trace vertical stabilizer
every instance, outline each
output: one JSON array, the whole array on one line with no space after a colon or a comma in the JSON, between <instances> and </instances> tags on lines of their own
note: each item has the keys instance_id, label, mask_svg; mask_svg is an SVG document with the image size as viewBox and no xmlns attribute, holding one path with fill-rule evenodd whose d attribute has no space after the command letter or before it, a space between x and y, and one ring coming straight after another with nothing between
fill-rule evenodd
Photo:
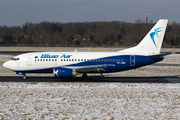
<instances>
[{"instance_id":1,"label":"vertical stabilizer","mask_svg":"<svg viewBox=\"0 0 180 120\"><path fill-rule=\"evenodd\" d=\"M140 43L136 46L135 47L120 51L118 52L133 52L133 53L135 52L141 54L148 55L159 54L162 44L163 40L167 25L168 21L167 19L160 19L156 24L143 39Z\"/></svg>"}]
</instances>

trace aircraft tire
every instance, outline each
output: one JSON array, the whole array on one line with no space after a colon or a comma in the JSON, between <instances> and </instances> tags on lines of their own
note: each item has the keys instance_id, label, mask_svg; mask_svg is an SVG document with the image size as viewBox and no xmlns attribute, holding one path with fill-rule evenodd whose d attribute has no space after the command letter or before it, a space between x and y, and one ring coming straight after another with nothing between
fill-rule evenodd
<instances>
[{"instance_id":1,"label":"aircraft tire","mask_svg":"<svg viewBox=\"0 0 180 120\"><path fill-rule=\"evenodd\" d=\"M26 76L23 76L23 79L26 80Z\"/></svg>"}]
</instances>

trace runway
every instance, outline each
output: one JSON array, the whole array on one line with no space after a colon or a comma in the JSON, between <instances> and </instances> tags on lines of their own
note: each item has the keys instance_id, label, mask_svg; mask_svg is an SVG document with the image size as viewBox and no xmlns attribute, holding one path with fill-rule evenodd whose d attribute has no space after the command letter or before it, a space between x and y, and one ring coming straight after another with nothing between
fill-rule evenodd
<instances>
[{"instance_id":1,"label":"runway","mask_svg":"<svg viewBox=\"0 0 180 120\"><path fill-rule=\"evenodd\" d=\"M40 51L0 51L0 55L13 55L13 56L19 55L19 54L23 54L23 53L30 53L30 52L40 52ZM41 52L42 52L42 51Z\"/></svg>"},{"instance_id":2,"label":"runway","mask_svg":"<svg viewBox=\"0 0 180 120\"><path fill-rule=\"evenodd\" d=\"M104 83L108 82L111 83L115 82L126 83L180 83L180 77L176 76L171 76L155 77L108 77L94 76L90 76L86 81L81 78L82 77L78 77L63 79L52 77L34 77L30 76L29 78L28 75L26 80L24 80L23 81L22 76L1 76L0 78L0 82L95 82L93 83L98 82Z\"/></svg>"}]
</instances>

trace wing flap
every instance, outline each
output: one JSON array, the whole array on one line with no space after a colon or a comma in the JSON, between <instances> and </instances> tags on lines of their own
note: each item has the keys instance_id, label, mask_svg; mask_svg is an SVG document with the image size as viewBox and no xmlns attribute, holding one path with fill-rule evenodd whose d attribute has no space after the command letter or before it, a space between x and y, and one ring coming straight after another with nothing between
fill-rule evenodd
<instances>
[{"instance_id":1,"label":"wing flap","mask_svg":"<svg viewBox=\"0 0 180 120\"><path fill-rule=\"evenodd\" d=\"M103 68L106 68L108 66L116 66L113 64L105 64L101 65L96 65L88 66L84 66L79 68L75 68L75 71L81 73L94 72L96 72L107 71Z\"/></svg>"}]
</instances>

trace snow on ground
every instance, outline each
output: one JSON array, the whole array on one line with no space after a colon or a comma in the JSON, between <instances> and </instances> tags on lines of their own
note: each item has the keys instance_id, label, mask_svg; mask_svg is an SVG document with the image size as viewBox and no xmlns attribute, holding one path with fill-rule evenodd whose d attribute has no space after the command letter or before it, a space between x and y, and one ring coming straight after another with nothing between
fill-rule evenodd
<instances>
[{"instance_id":1,"label":"snow on ground","mask_svg":"<svg viewBox=\"0 0 180 120\"><path fill-rule=\"evenodd\" d=\"M140 83L142 84L134 83L75 83L40 83L36 84L24 83L8 83L0 83L0 99L1 103L0 108L0 119L35 119L33 118L40 119L180 119L180 95L179 93L180 89L180 84L170 84Z\"/></svg>"},{"instance_id":2,"label":"snow on ground","mask_svg":"<svg viewBox=\"0 0 180 120\"><path fill-rule=\"evenodd\" d=\"M119 119L180 119L180 84L164 83L109 83L85 82L81 83L75 82L62 82L50 83L52 82L33 83L21 82L23 83L9 82L0 82L0 119L7 119L11 120L22 119L75 119L112 119L110 120ZM107 76L167 76L180 75L180 67L160 66L146 66L138 69L115 73L105 74ZM173 62L180 63L180 55L169 55L171 56L166 56L163 62ZM10 76L15 75L15 73L4 68L0 66L0 76ZM0 55L0 64L2 65L5 61L9 60L13 56ZM28 76L34 75L38 74L28 74ZM172 51L171 49L166 51ZM40 74L43 76L44 74Z\"/></svg>"}]
</instances>

